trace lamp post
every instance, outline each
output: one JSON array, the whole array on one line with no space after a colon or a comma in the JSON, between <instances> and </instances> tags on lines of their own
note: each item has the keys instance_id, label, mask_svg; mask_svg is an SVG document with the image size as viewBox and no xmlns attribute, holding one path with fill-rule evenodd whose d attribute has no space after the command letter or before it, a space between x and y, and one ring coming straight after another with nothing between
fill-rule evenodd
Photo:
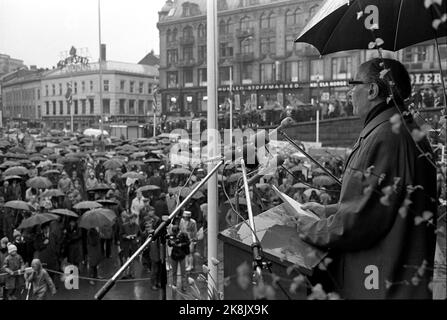
<instances>
[{"instance_id":1,"label":"lamp post","mask_svg":"<svg viewBox=\"0 0 447 320\"><path fill-rule=\"evenodd\" d=\"M99 54L99 92L100 108L101 118L100 122L101 138L101 146L103 150L104 148L103 126L104 119L103 106L103 90L102 85L103 87L102 66L102 60L101 39L101 21L100 0L98 0L98 26Z\"/></svg>"}]
</instances>

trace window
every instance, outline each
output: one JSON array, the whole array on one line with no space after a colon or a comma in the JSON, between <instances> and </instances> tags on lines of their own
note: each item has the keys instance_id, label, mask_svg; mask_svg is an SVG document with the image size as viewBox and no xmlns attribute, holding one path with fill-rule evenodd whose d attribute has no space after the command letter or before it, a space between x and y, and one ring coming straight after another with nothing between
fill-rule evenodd
<instances>
[{"instance_id":1,"label":"window","mask_svg":"<svg viewBox=\"0 0 447 320\"><path fill-rule=\"evenodd\" d=\"M232 43L223 42L225 43L219 43L219 53L220 57L232 57L233 55L233 50Z\"/></svg>"},{"instance_id":2,"label":"window","mask_svg":"<svg viewBox=\"0 0 447 320\"><path fill-rule=\"evenodd\" d=\"M107 92L109 91L109 80L103 80L104 87L104 91Z\"/></svg>"},{"instance_id":3,"label":"window","mask_svg":"<svg viewBox=\"0 0 447 320\"><path fill-rule=\"evenodd\" d=\"M62 85L63 84L59 83L59 95L61 96L63 94L62 91Z\"/></svg>"},{"instance_id":4,"label":"window","mask_svg":"<svg viewBox=\"0 0 447 320\"><path fill-rule=\"evenodd\" d=\"M94 100L95 99L91 98L89 100L89 105L90 109L89 107L90 114L93 114L94 112Z\"/></svg>"},{"instance_id":5,"label":"window","mask_svg":"<svg viewBox=\"0 0 447 320\"><path fill-rule=\"evenodd\" d=\"M49 102L47 101L45 102L46 110L46 115L49 115Z\"/></svg>"},{"instance_id":6,"label":"window","mask_svg":"<svg viewBox=\"0 0 447 320\"><path fill-rule=\"evenodd\" d=\"M46 84L45 88L46 96L49 96L48 84L47 86Z\"/></svg>"},{"instance_id":7,"label":"window","mask_svg":"<svg viewBox=\"0 0 447 320\"><path fill-rule=\"evenodd\" d=\"M304 79L302 78L303 72L303 65L302 61L295 61L291 62L286 62L286 79L284 79L288 82L294 82L303 81Z\"/></svg>"},{"instance_id":8,"label":"window","mask_svg":"<svg viewBox=\"0 0 447 320\"><path fill-rule=\"evenodd\" d=\"M254 49L253 43L253 39L251 38L245 38L245 39L241 41L241 51L244 55L245 54L253 53L253 47Z\"/></svg>"},{"instance_id":9,"label":"window","mask_svg":"<svg viewBox=\"0 0 447 320\"><path fill-rule=\"evenodd\" d=\"M190 26L186 26L183 30L183 37L184 39L188 39L193 38L193 28Z\"/></svg>"},{"instance_id":10,"label":"window","mask_svg":"<svg viewBox=\"0 0 447 320\"><path fill-rule=\"evenodd\" d=\"M144 111L144 102L146 101L142 100L139 100L138 103L138 113L139 115L143 115L145 114Z\"/></svg>"},{"instance_id":11,"label":"window","mask_svg":"<svg viewBox=\"0 0 447 320\"><path fill-rule=\"evenodd\" d=\"M177 87L178 81L178 72L176 71L174 72L167 72L167 87L169 88L173 88Z\"/></svg>"},{"instance_id":12,"label":"window","mask_svg":"<svg viewBox=\"0 0 447 320\"><path fill-rule=\"evenodd\" d=\"M123 114L127 113L125 111L125 106L126 100L124 99L120 99L119 102L119 114L123 115Z\"/></svg>"},{"instance_id":13,"label":"window","mask_svg":"<svg viewBox=\"0 0 447 320\"><path fill-rule=\"evenodd\" d=\"M188 4L184 4L186 5L183 5L183 11L182 15L185 17L187 17L191 16L191 8Z\"/></svg>"},{"instance_id":14,"label":"window","mask_svg":"<svg viewBox=\"0 0 447 320\"><path fill-rule=\"evenodd\" d=\"M59 101L59 114L62 115L63 115L63 101Z\"/></svg>"},{"instance_id":15,"label":"window","mask_svg":"<svg viewBox=\"0 0 447 320\"><path fill-rule=\"evenodd\" d=\"M198 38L202 39L205 38L206 38L206 27L202 24L200 24L198 28Z\"/></svg>"},{"instance_id":16,"label":"window","mask_svg":"<svg viewBox=\"0 0 447 320\"><path fill-rule=\"evenodd\" d=\"M169 49L171 50L167 50L167 56L168 64L173 63L177 63L178 61L178 50L176 49Z\"/></svg>"},{"instance_id":17,"label":"window","mask_svg":"<svg viewBox=\"0 0 447 320\"><path fill-rule=\"evenodd\" d=\"M110 99L103 99L103 113L106 114L110 114Z\"/></svg>"},{"instance_id":18,"label":"window","mask_svg":"<svg viewBox=\"0 0 447 320\"><path fill-rule=\"evenodd\" d=\"M341 57L339 58L332 58L332 78L333 80L346 79L351 79L352 77L352 64L351 57Z\"/></svg>"},{"instance_id":19,"label":"window","mask_svg":"<svg viewBox=\"0 0 447 320\"><path fill-rule=\"evenodd\" d=\"M300 26L305 23L305 21L304 16L302 19L302 13L303 13L302 9L298 7L295 11L294 14L294 25L299 26Z\"/></svg>"},{"instance_id":20,"label":"window","mask_svg":"<svg viewBox=\"0 0 447 320\"><path fill-rule=\"evenodd\" d=\"M198 60L201 61L205 61L206 59L207 54L205 53L207 52L206 49L207 48L206 45L203 45L198 47Z\"/></svg>"},{"instance_id":21,"label":"window","mask_svg":"<svg viewBox=\"0 0 447 320\"><path fill-rule=\"evenodd\" d=\"M429 45L422 45L420 46L415 46L409 47L404 49L403 58L403 62L413 63L429 61L434 60L432 59L433 51L433 46Z\"/></svg>"},{"instance_id":22,"label":"window","mask_svg":"<svg viewBox=\"0 0 447 320\"><path fill-rule=\"evenodd\" d=\"M227 25L225 20L221 20L219 23L218 32L219 34L223 35L227 34Z\"/></svg>"},{"instance_id":23,"label":"window","mask_svg":"<svg viewBox=\"0 0 447 320\"><path fill-rule=\"evenodd\" d=\"M172 33L172 36L171 41L177 41L177 36L178 32L176 28L175 28Z\"/></svg>"},{"instance_id":24,"label":"window","mask_svg":"<svg viewBox=\"0 0 447 320\"><path fill-rule=\"evenodd\" d=\"M269 23L267 14L263 13L260 18L261 27L262 29L269 28Z\"/></svg>"},{"instance_id":25,"label":"window","mask_svg":"<svg viewBox=\"0 0 447 320\"><path fill-rule=\"evenodd\" d=\"M125 90L125 80L121 80L120 83L120 89L121 91Z\"/></svg>"},{"instance_id":26,"label":"window","mask_svg":"<svg viewBox=\"0 0 447 320\"><path fill-rule=\"evenodd\" d=\"M93 85L93 81L90 81L90 91L92 92L94 88Z\"/></svg>"},{"instance_id":27,"label":"window","mask_svg":"<svg viewBox=\"0 0 447 320\"><path fill-rule=\"evenodd\" d=\"M172 40L172 34L170 29L168 29L166 35L167 39L167 43L170 43Z\"/></svg>"},{"instance_id":28,"label":"window","mask_svg":"<svg viewBox=\"0 0 447 320\"><path fill-rule=\"evenodd\" d=\"M183 60L185 61L189 61L193 59L193 47L191 46L187 46L183 47Z\"/></svg>"},{"instance_id":29,"label":"window","mask_svg":"<svg viewBox=\"0 0 447 320\"><path fill-rule=\"evenodd\" d=\"M252 22L250 18L251 17L246 16L242 18L241 17L240 23L240 27L241 31L246 31L252 28Z\"/></svg>"},{"instance_id":30,"label":"window","mask_svg":"<svg viewBox=\"0 0 447 320\"><path fill-rule=\"evenodd\" d=\"M276 18L274 13L272 12L271 12L268 17L268 27L270 28L272 28L276 27Z\"/></svg>"},{"instance_id":31,"label":"window","mask_svg":"<svg viewBox=\"0 0 447 320\"><path fill-rule=\"evenodd\" d=\"M82 92L85 92L85 81L82 81L81 84L81 88Z\"/></svg>"},{"instance_id":32,"label":"window","mask_svg":"<svg viewBox=\"0 0 447 320\"><path fill-rule=\"evenodd\" d=\"M184 69L183 75L184 79L184 86L187 87L192 87L193 85L193 69L191 69L187 68L189 69Z\"/></svg>"},{"instance_id":33,"label":"window","mask_svg":"<svg viewBox=\"0 0 447 320\"><path fill-rule=\"evenodd\" d=\"M144 82L139 82L139 93L143 93L144 89Z\"/></svg>"},{"instance_id":34,"label":"window","mask_svg":"<svg viewBox=\"0 0 447 320\"><path fill-rule=\"evenodd\" d=\"M53 115L56 115L56 101L52 101L52 103Z\"/></svg>"},{"instance_id":35,"label":"window","mask_svg":"<svg viewBox=\"0 0 447 320\"><path fill-rule=\"evenodd\" d=\"M231 75L230 73L232 73L231 70L232 67L228 66L229 67L219 67L219 81L220 85L226 85L230 83Z\"/></svg>"},{"instance_id":36,"label":"window","mask_svg":"<svg viewBox=\"0 0 447 320\"><path fill-rule=\"evenodd\" d=\"M37 89L37 99L40 99L40 89Z\"/></svg>"},{"instance_id":37,"label":"window","mask_svg":"<svg viewBox=\"0 0 447 320\"><path fill-rule=\"evenodd\" d=\"M317 59L319 60L311 60L310 63L310 80L313 81L319 81L323 80L323 60Z\"/></svg>"},{"instance_id":38,"label":"window","mask_svg":"<svg viewBox=\"0 0 447 320\"><path fill-rule=\"evenodd\" d=\"M261 41L261 53L274 53L275 51L275 38L273 37L269 37L271 38L262 38Z\"/></svg>"},{"instance_id":39,"label":"window","mask_svg":"<svg viewBox=\"0 0 447 320\"><path fill-rule=\"evenodd\" d=\"M130 91L129 89L130 93L132 93L134 92L134 81L130 81Z\"/></svg>"},{"instance_id":40,"label":"window","mask_svg":"<svg viewBox=\"0 0 447 320\"><path fill-rule=\"evenodd\" d=\"M152 94L152 90L151 83L147 83L148 91L147 92L148 94Z\"/></svg>"},{"instance_id":41,"label":"window","mask_svg":"<svg viewBox=\"0 0 447 320\"><path fill-rule=\"evenodd\" d=\"M85 115L86 113L86 100L84 99L81 100L81 104L82 114Z\"/></svg>"},{"instance_id":42,"label":"window","mask_svg":"<svg viewBox=\"0 0 447 320\"><path fill-rule=\"evenodd\" d=\"M135 100L129 100L129 114L135 114Z\"/></svg>"},{"instance_id":43,"label":"window","mask_svg":"<svg viewBox=\"0 0 447 320\"><path fill-rule=\"evenodd\" d=\"M268 64L261 64L261 82L264 83L269 83L274 82L275 76L275 64L270 63Z\"/></svg>"},{"instance_id":44,"label":"window","mask_svg":"<svg viewBox=\"0 0 447 320\"><path fill-rule=\"evenodd\" d=\"M67 114L70 115L71 115L71 104L69 103L67 103Z\"/></svg>"},{"instance_id":45,"label":"window","mask_svg":"<svg viewBox=\"0 0 447 320\"><path fill-rule=\"evenodd\" d=\"M286 26L293 26L295 23L295 19L294 12L292 10L288 10L286 13Z\"/></svg>"},{"instance_id":46,"label":"window","mask_svg":"<svg viewBox=\"0 0 447 320\"><path fill-rule=\"evenodd\" d=\"M78 113L78 100L75 100L73 101L74 105L74 114L77 115Z\"/></svg>"},{"instance_id":47,"label":"window","mask_svg":"<svg viewBox=\"0 0 447 320\"><path fill-rule=\"evenodd\" d=\"M294 48L295 42L294 44L295 37L292 35L287 35L286 38L286 52L291 52L295 49Z\"/></svg>"},{"instance_id":48,"label":"window","mask_svg":"<svg viewBox=\"0 0 447 320\"><path fill-rule=\"evenodd\" d=\"M253 64L247 64L247 63L242 65L242 84L250 84L252 83L253 71Z\"/></svg>"},{"instance_id":49,"label":"window","mask_svg":"<svg viewBox=\"0 0 447 320\"><path fill-rule=\"evenodd\" d=\"M206 86L207 84L207 69L205 68L201 68L203 69L198 69L198 72L199 86Z\"/></svg>"},{"instance_id":50,"label":"window","mask_svg":"<svg viewBox=\"0 0 447 320\"><path fill-rule=\"evenodd\" d=\"M56 94L55 84L53 84L52 87L52 95L55 96Z\"/></svg>"},{"instance_id":51,"label":"window","mask_svg":"<svg viewBox=\"0 0 447 320\"><path fill-rule=\"evenodd\" d=\"M74 94L77 94L77 82L74 82Z\"/></svg>"}]
</instances>

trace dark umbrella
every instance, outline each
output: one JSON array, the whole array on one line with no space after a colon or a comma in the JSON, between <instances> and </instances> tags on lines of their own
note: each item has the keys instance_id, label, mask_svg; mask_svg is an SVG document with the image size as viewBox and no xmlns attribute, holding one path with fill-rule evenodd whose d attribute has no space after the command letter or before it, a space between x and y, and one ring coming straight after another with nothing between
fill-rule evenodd
<instances>
[{"instance_id":1,"label":"dark umbrella","mask_svg":"<svg viewBox=\"0 0 447 320\"><path fill-rule=\"evenodd\" d=\"M295 41L308 43L316 47L321 55L342 51L356 49L373 49L376 38L383 40L381 47L386 50L396 51L424 41L447 35L447 28L444 21L439 20L436 29L433 22L441 18L441 14L447 13L447 1L399 0L327 0L321 6L319 10L309 22Z\"/></svg>"},{"instance_id":2,"label":"dark umbrella","mask_svg":"<svg viewBox=\"0 0 447 320\"><path fill-rule=\"evenodd\" d=\"M20 164L19 162L13 161L6 161L0 165L1 170L2 169L12 167L19 166Z\"/></svg>"},{"instance_id":3,"label":"dark umbrella","mask_svg":"<svg viewBox=\"0 0 447 320\"><path fill-rule=\"evenodd\" d=\"M71 217L78 218L78 214L70 210L66 209L52 209L54 210L50 210L49 213L62 215Z\"/></svg>"},{"instance_id":4,"label":"dark umbrella","mask_svg":"<svg viewBox=\"0 0 447 320\"><path fill-rule=\"evenodd\" d=\"M116 159L111 159L104 162L104 168L107 169L116 169L122 167L123 163L120 160Z\"/></svg>"},{"instance_id":5,"label":"dark umbrella","mask_svg":"<svg viewBox=\"0 0 447 320\"><path fill-rule=\"evenodd\" d=\"M13 176L7 176L3 179L5 180L9 180L22 179L22 177L15 175L11 175Z\"/></svg>"},{"instance_id":6,"label":"dark umbrella","mask_svg":"<svg viewBox=\"0 0 447 320\"><path fill-rule=\"evenodd\" d=\"M10 152L15 153L20 153L25 154L26 152L26 150L24 148L20 147L16 147L18 146L14 147L13 147L9 149Z\"/></svg>"},{"instance_id":7,"label":"dark umbrella","mask_svg":"<svg viewBox=\"0 0 447 320\"><path fill-rule=\"evenodd\" d=\"M25 167L21 166L14 166L16 167L11 167L6 170L5 169L4 176L17 175L26 175L30 172Z\"/></svg>"},{"instance_id":8,"label":"dark umbrella","mask_svg":"<svg viewBox=\"0 0 447 320\"><path fill-rule=\"evenodd\" d=\"M312 179L313 184L314 184L317 186L326 186L331 185L336 183L336 181L332 178L328 176L324 175L320 175Z\"/></svg>"},{"instance_id":9,"label":"dark umbrella","mask_svg":"<svg viewBox=\"0 0 447 320\"><path fill-rule=\"evenodd\" d=\"M55 174L60 174L60 171L59 170L51 169L53 170L48 170L42 173L42 176L45 176Z\"/></svg>"},{"instance_id":10,"label":"dark umbrella","mask_svg":"<svg viewBox=\"0 0 447 320\"><path fill-rule=\"evenodd\" d=\"M22 229L31 228L37 225L41 225L47 222L54 220L55 220L59 217L57 215L49 213L37 213L28 218L24 219L19 226L18 229Z\"/></svg>"},{"instance_id":11,"label":"dark umbrella","mask_svg":"<svg viewBox=\"0 0 447 320\"><path fill-rule=\"evenodd\" d=\"M151 159L144 160L144 163L159 163L162 161L159 159L153 158L149 158Z\"/></svg>"},{"instance_id":12,"label":"dark umbrella","mask_svg":"<svg viewBox=\"0 0 447 320\"><path fill-rule=\"evenodd\" d=\"M112 210L101 208L97 209L93 209L86 212L82 215L79 222L79 227L87 229L94 228L98 227L99 228L106 226L112 226L116 217L116 216Z\"/></svg>"},{"instance_id":13,"label":"dark umbrella","mask_svg":"<svg viewBox=\"0 0 447 320\"><path fill-rule=\"evenodd\" d=\"M5 203L4 206L5 207L18 210L32 211L35 209L27 203L23 201L19 200L13 200Z\"/></svg>"},{"instance_id":14,"label":"dark umbrella","mask_svg":"<svg viewBox=\"0 0 447 320\"><path fill-rule=\"evenodd\" d=\"M88 189L88 191L106 191L111 189L111 187L106 184L102 183L99 184L92 188Z\"/></svg>"}]
</instances>

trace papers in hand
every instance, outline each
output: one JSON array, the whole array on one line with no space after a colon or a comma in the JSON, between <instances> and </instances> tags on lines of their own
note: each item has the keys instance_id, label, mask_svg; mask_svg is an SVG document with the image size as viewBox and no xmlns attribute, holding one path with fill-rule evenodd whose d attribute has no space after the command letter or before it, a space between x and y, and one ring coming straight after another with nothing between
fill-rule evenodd
<instances>
[{"instance_id":1,"label":"papers in hand","mask_svg":"<svg viewBox=\"0 0 447 320\"><path fill-rule=\"evenodd\" d=\"M304 216L317 220L320 220L320 218L312 212L305 210L302 209L302 204L301 204L293 199L287 195L278 190L276 186L272 186L272 188L275 192L282 200L284 203L286 210L289 214L297 217Z\"/></svg>"}]
</instances>

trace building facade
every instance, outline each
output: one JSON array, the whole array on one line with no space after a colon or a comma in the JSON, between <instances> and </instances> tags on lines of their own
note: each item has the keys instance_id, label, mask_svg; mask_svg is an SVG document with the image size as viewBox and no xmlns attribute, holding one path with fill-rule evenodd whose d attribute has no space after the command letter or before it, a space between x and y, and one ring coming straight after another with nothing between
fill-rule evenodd
<instances>
[{"instance_id":1,"label":"building facade","mask_svg":"<svg viewBox=\"0 0 447 320\"><path fill-rule=\"evenodd\" d=\"M51 129L69 129L71 125L71 117L73 117L73 130L99 126L101 115L99 79L99 63L92 63L85 67L62 69L57 69L46 74L42 81L41 87L42 97L42 119L44 124ZM105 125L115 123L132 122L144 124L153 113L153 97L152 90L154 86L158 84L158 70L154 67L129 63L104 61L102 70L102 100ZM71 101L69 101L67 93L71 89Z\"/></svg>"},{"instance_id":2,"label":"building facade","mask_svg":"<svg viewBox=\"0 0 447 320\"><path fill-rule=\"evenodd\" d=\"M23 60L12 58L9 55L0 53L0 76L17 70L25 66Z\"/></svg>"},{"instance_id":3,"label":"building facade","mask_svg":"<svg viewBox=\"0 0 447 320\"><path fill-rule=\"evenodd\" d=\"M287 107L294 109L307 108L314 100L324 104L338 103L346 108L345 115L352 115L352 107L349 111L347 98L348 84L359 64L376 55L376 51L360 50L341 52L321 57L316 49L309 45L293 42L318 9L322 0L218 0L218 99L219 111L221 115L228 111L231 99L236 112L265 111L260 114L276 111L281 112ZM206 113L207 100L206 41L206 1L168 0L159 13L158 27L160 35L160 86L162 90L162 107L164 114L173 119L202 115ZM394 57L411 64L410 72L415 73L414 80L418 73L436 73L435 57L431 43L423 53L419 53L418 49L407 49L412 52L386 53L386 57ZM436 83L440 75L438 70L438 75L431 75ZM420 58L426 62L420 65Z\"/></svg>"},{"instance_id":4,"label":"building facade","mask_svg":"<svg viewBox=\"0 0 447 320\"><path fill-rule=\"evenodd\" d=\"M40 92L41 88L41 79L45 72L46 71L34 69L30 70L22 69L10 73L3 76L1 88L3 125L7 125L14 126L15 123L19 123L25 126L34 127L38 126L41 118L41 96Z\"/></svg>"}]
</instances>

